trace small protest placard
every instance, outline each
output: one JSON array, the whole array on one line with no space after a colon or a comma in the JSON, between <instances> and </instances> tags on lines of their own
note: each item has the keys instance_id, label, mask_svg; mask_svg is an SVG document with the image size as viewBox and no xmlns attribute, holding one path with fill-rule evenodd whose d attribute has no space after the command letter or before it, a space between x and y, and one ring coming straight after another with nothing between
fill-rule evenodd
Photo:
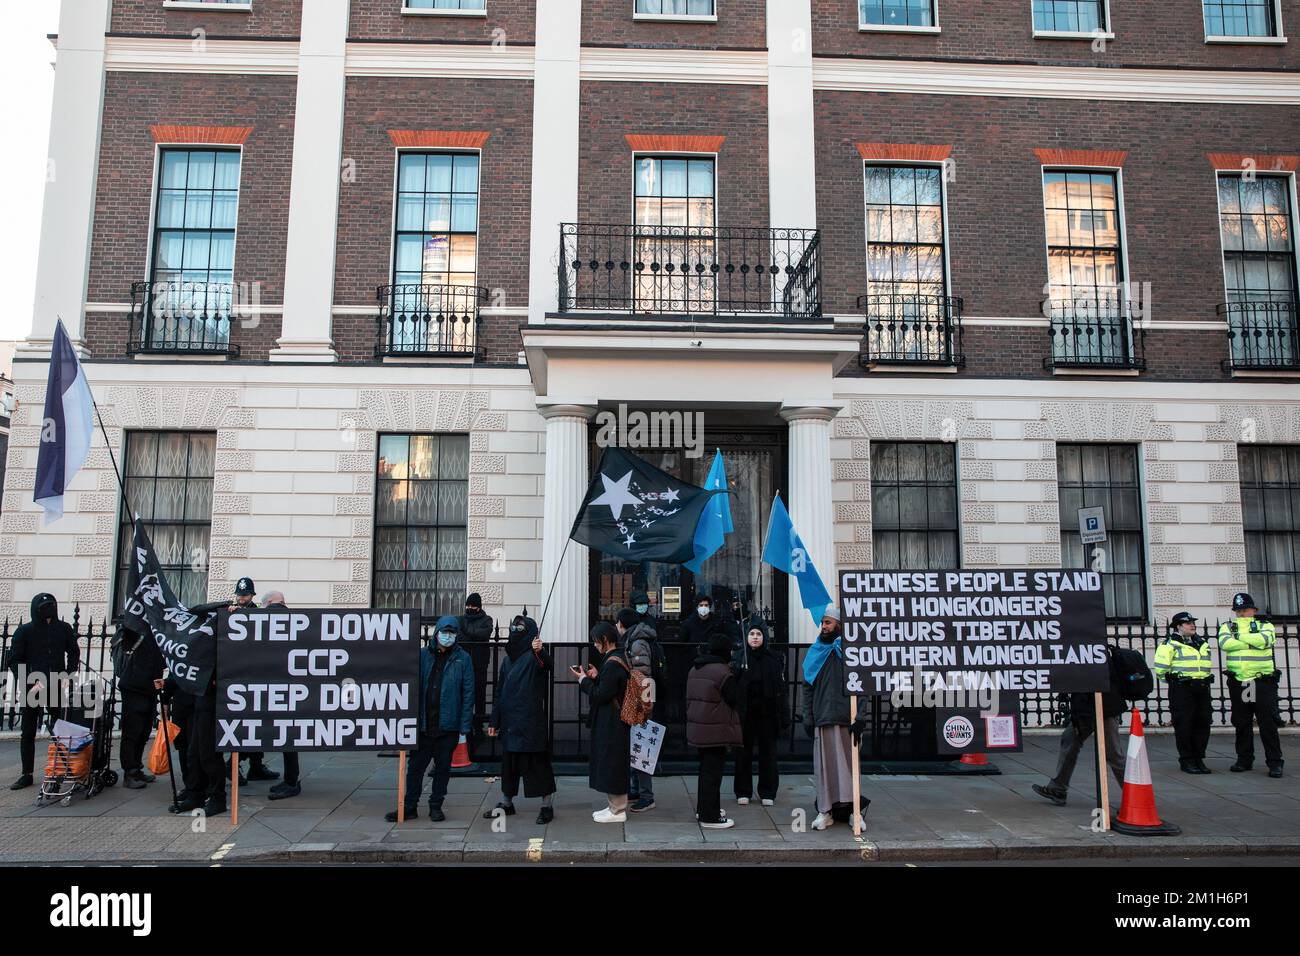
<instances>
[{"instance_id":1,"label":"small protest placard","mask_svg":"<svg viewBox=\"0 0 1300 956\"><path fill-rule=\"evenodd\" d=\"M643 725L631 727L631 768L653 774L656 768L665 732L665 727L653 721L646 721Z\"/></svg>"}]
</instances>

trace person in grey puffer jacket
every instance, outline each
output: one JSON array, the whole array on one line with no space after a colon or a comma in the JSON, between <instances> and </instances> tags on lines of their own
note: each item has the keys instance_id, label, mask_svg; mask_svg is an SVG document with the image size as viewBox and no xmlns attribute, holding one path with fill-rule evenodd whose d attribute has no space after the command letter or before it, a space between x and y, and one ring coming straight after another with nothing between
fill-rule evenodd
<instances>
[{"instance_id":1,"label":"person in grey puffer jacket","mask_svg":"<svg viewBox=\"0 0 1300 956\"><path fill-rule=\"evenodd\" d=\"M652 625L646 623L632 608L622 608L616 618L616 627L630 668L640 673L651 680L651 689L657 693L655 659L657 648L657 635ZM629 767L629 809L634 812L643 812L655 808L653 774Z\"/></svg>"}]
</instances>

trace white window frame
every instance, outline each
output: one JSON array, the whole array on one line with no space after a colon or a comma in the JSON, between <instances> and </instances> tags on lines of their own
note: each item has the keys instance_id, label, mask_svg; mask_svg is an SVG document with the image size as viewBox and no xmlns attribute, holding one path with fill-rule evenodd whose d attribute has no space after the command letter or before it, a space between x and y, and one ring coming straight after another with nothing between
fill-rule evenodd
<instances>
[{"instance_id":1,"label":"white window frame","mask_svg":"<svg viewBox=\"0 0 1300 956\"><path fill-rule=\"evenodd\" d=\"M252 1L233 3L206 3L195 0L164 0L163 5L164 9L212 12L252 12Z\"/></svg>"},{"instance_id":2,"label":"white window frame","mask_svg":"<svg viewBox=\"0 0 1300 956\"><path fill-rule=\"evenodd\" d=\"M442 9L428 8L412 8L407 5L407 0L402 0L402 16L437 16L486 18L487 13L485 0L483 9L454 9L446 8Z\"/></svg>"},{"instance_id":3,"label":"white window frame","mask_svg":"<svg viewBox=\"0 0 1300 956\"><path fill-rule=\"evenodd\" d=\"M941 32L939 13L939 0L931 0L932 11L934 22L932 26L923 26L875 24L864 23L861 19L861 6L855 0L855 4L858 8L859 16L858 31L864 33L936 34Z\"/></svg>"},{"instance_id":4,"label":"white window frame","mask_svg":"<svg viewBox=\"0 0 1300 956\"><path fill-rule=\"evenodd\" d=\"M1205 44L1226 44L1283 45L1288 42L1284 28L1281 4L1281 0L1272 0L1273 11L1276 34L1272 36L1262 37L1205 34ZM1204 9L1204 4L1202 0L1201 7L1202 30L1205 28Z\"/></svg>"},{"instance_id":5,"label":"white window frame","mask_svg":"<svg viewBox=\"0 0 1300 956\"><path fill-rule=\"evenodd\" d=\"M1126 316L1132 329L1151 327L1151 315L1141 322L1133 316L1128 306L1130 301L1127 291L1133 281L1129 266L1129 247L1127 237L1123 168L1119 166L1080 164L1040 164L1039 178L1044 231L1045 274L1046 278L1045 287L1051 285L1051 267L1050 246L1047 215L1045 173L1049 171L1069 172L1082 170L1114 173L1116 182L1116 194L1120 250L1119 263L1124 277L1122 281L1126 291L1125 298Z\"/></svg>"},{"instance_id":6,"label":"white window frame","mask_svg":"<svg viewBox=\"0 0 1300 956\"><path fill-rule=\"evenodd\" d=\"M1292 231L1293 261L1295 265L1294 287L1300 297L1300 248L1296 248L1295 230L1300 222L1300 187L1297 182L1297 173L1293 171L1279 170L1267 170L1261 171L1257 169L1255 173L1275 178L1286 178L1288 185L1292 221L1290 225ZM1219 191L1219 178L1224 175L1242 176L1248 170L1240 167L1230 167L1213 169L1213 183L1216 202L1216 225L1220 246L1220 257L1224 297L1223 302L1228 302L1229 287L1227 270L1226 251L1223 241L1222 220L1223 213Z\"/></svg>"},{"instance_id":7,"label":"white window frame","mask_svg":"<svg viewBox=\"0 0 1300 956\"><path fill-rule=\"evenodd\" d=\"M666 22L689 23L718 23L717 7L721 0L713 0L713 13L708 15L674 14L661 14L641 13L636 10L636 0L632 0L633 6L633 20L643 22Z\"/></svg>"},{"instance_id":8,"label":"white window frame","mask_svg":"<svg viewBox=\"0 0 1300 956\"><path fill-rule=\"evenodd\" d=\"M1030 20L1033 39L1094 40L1111 40L1115 38L1111 17L1110 0L1102 0L1103 5L1104 29L1099 31L1092 32L1084 31L1050 31L1040 30L1033 26L1033 0L1030 0Z\"/></svg>"},{"instance_id":9,"label":"white window frame","mask_svg":"<svg viewBox=\"0 0 1300 956\"><path fill-rule=\"evenodd\" d=\"M943 255L944 296L954 297L950 271L951 259L947 179L945 173L947 164L943 161L928 161L874 159L862 161L862 207L864 214L864 239L863 254L864 274L870 284L869 223L866 214L867 200L866 185L866 171L868 167L932 167L938 169L941 189L941 214L943 233L942 251Z\"/></svg>"}]
</instances>

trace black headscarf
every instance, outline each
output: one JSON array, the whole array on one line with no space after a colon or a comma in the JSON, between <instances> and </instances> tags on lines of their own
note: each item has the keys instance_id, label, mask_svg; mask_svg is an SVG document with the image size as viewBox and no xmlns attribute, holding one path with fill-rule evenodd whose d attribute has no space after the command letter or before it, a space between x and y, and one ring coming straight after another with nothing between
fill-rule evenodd
<instances>
[{"instance_id":1,"label":"black headscarf","mask_svg":"<svg viewBox=\"0 0 1300 956\"><path fill-rule=\"evenodd\" d=\"M530 651L532 642L538 635L538 627L535 621L526 615L520 614L512 620L507 640L506 651L509 658L513 663Z\"/></svg>"},{"instance_id":2,"label":"black headscarf","mask_svg":"<svg viewBox=\"0 0 1300 956\"><path fill-rule=\"evenodd\" d=\"M765 699L772 700L781 697L784 688L783 675L783 662L780 655L769 647L770 634L761 616L754 615L745 626L744 647L747 663L747 668L744 674L744 683L751 693L757 692ZM748 632L754 629L760 630L763 635L763 643L757 650L748 645Z\"/></svg>"}]
</instances>

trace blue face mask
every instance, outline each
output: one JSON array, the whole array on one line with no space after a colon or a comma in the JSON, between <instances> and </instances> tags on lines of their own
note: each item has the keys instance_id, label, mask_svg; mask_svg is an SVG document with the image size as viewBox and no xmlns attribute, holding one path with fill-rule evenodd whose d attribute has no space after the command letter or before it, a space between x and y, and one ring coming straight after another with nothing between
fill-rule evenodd
<instances>
[{"instance_id":1,"label":"blue face mask","mask_svg":"<svg viewBox=\"0 0 1300 956\"><path fill-rule=\"evenodd\" d=\"M647 604L639 604L635 606L636 613L643 615L647 613L649 605Z\"/></svg>"},{"instance_id":2,"label":"blue face mask","mask_svg":"<svg viewBox=\"0 0 1300 956\"><path fill-rule=\"evenodd\" d=\"M456 643L456 637L455 633L448 631L438 632L437 641L440 647L444 648L450 648Z\"/></svg>"}]
</instances>

